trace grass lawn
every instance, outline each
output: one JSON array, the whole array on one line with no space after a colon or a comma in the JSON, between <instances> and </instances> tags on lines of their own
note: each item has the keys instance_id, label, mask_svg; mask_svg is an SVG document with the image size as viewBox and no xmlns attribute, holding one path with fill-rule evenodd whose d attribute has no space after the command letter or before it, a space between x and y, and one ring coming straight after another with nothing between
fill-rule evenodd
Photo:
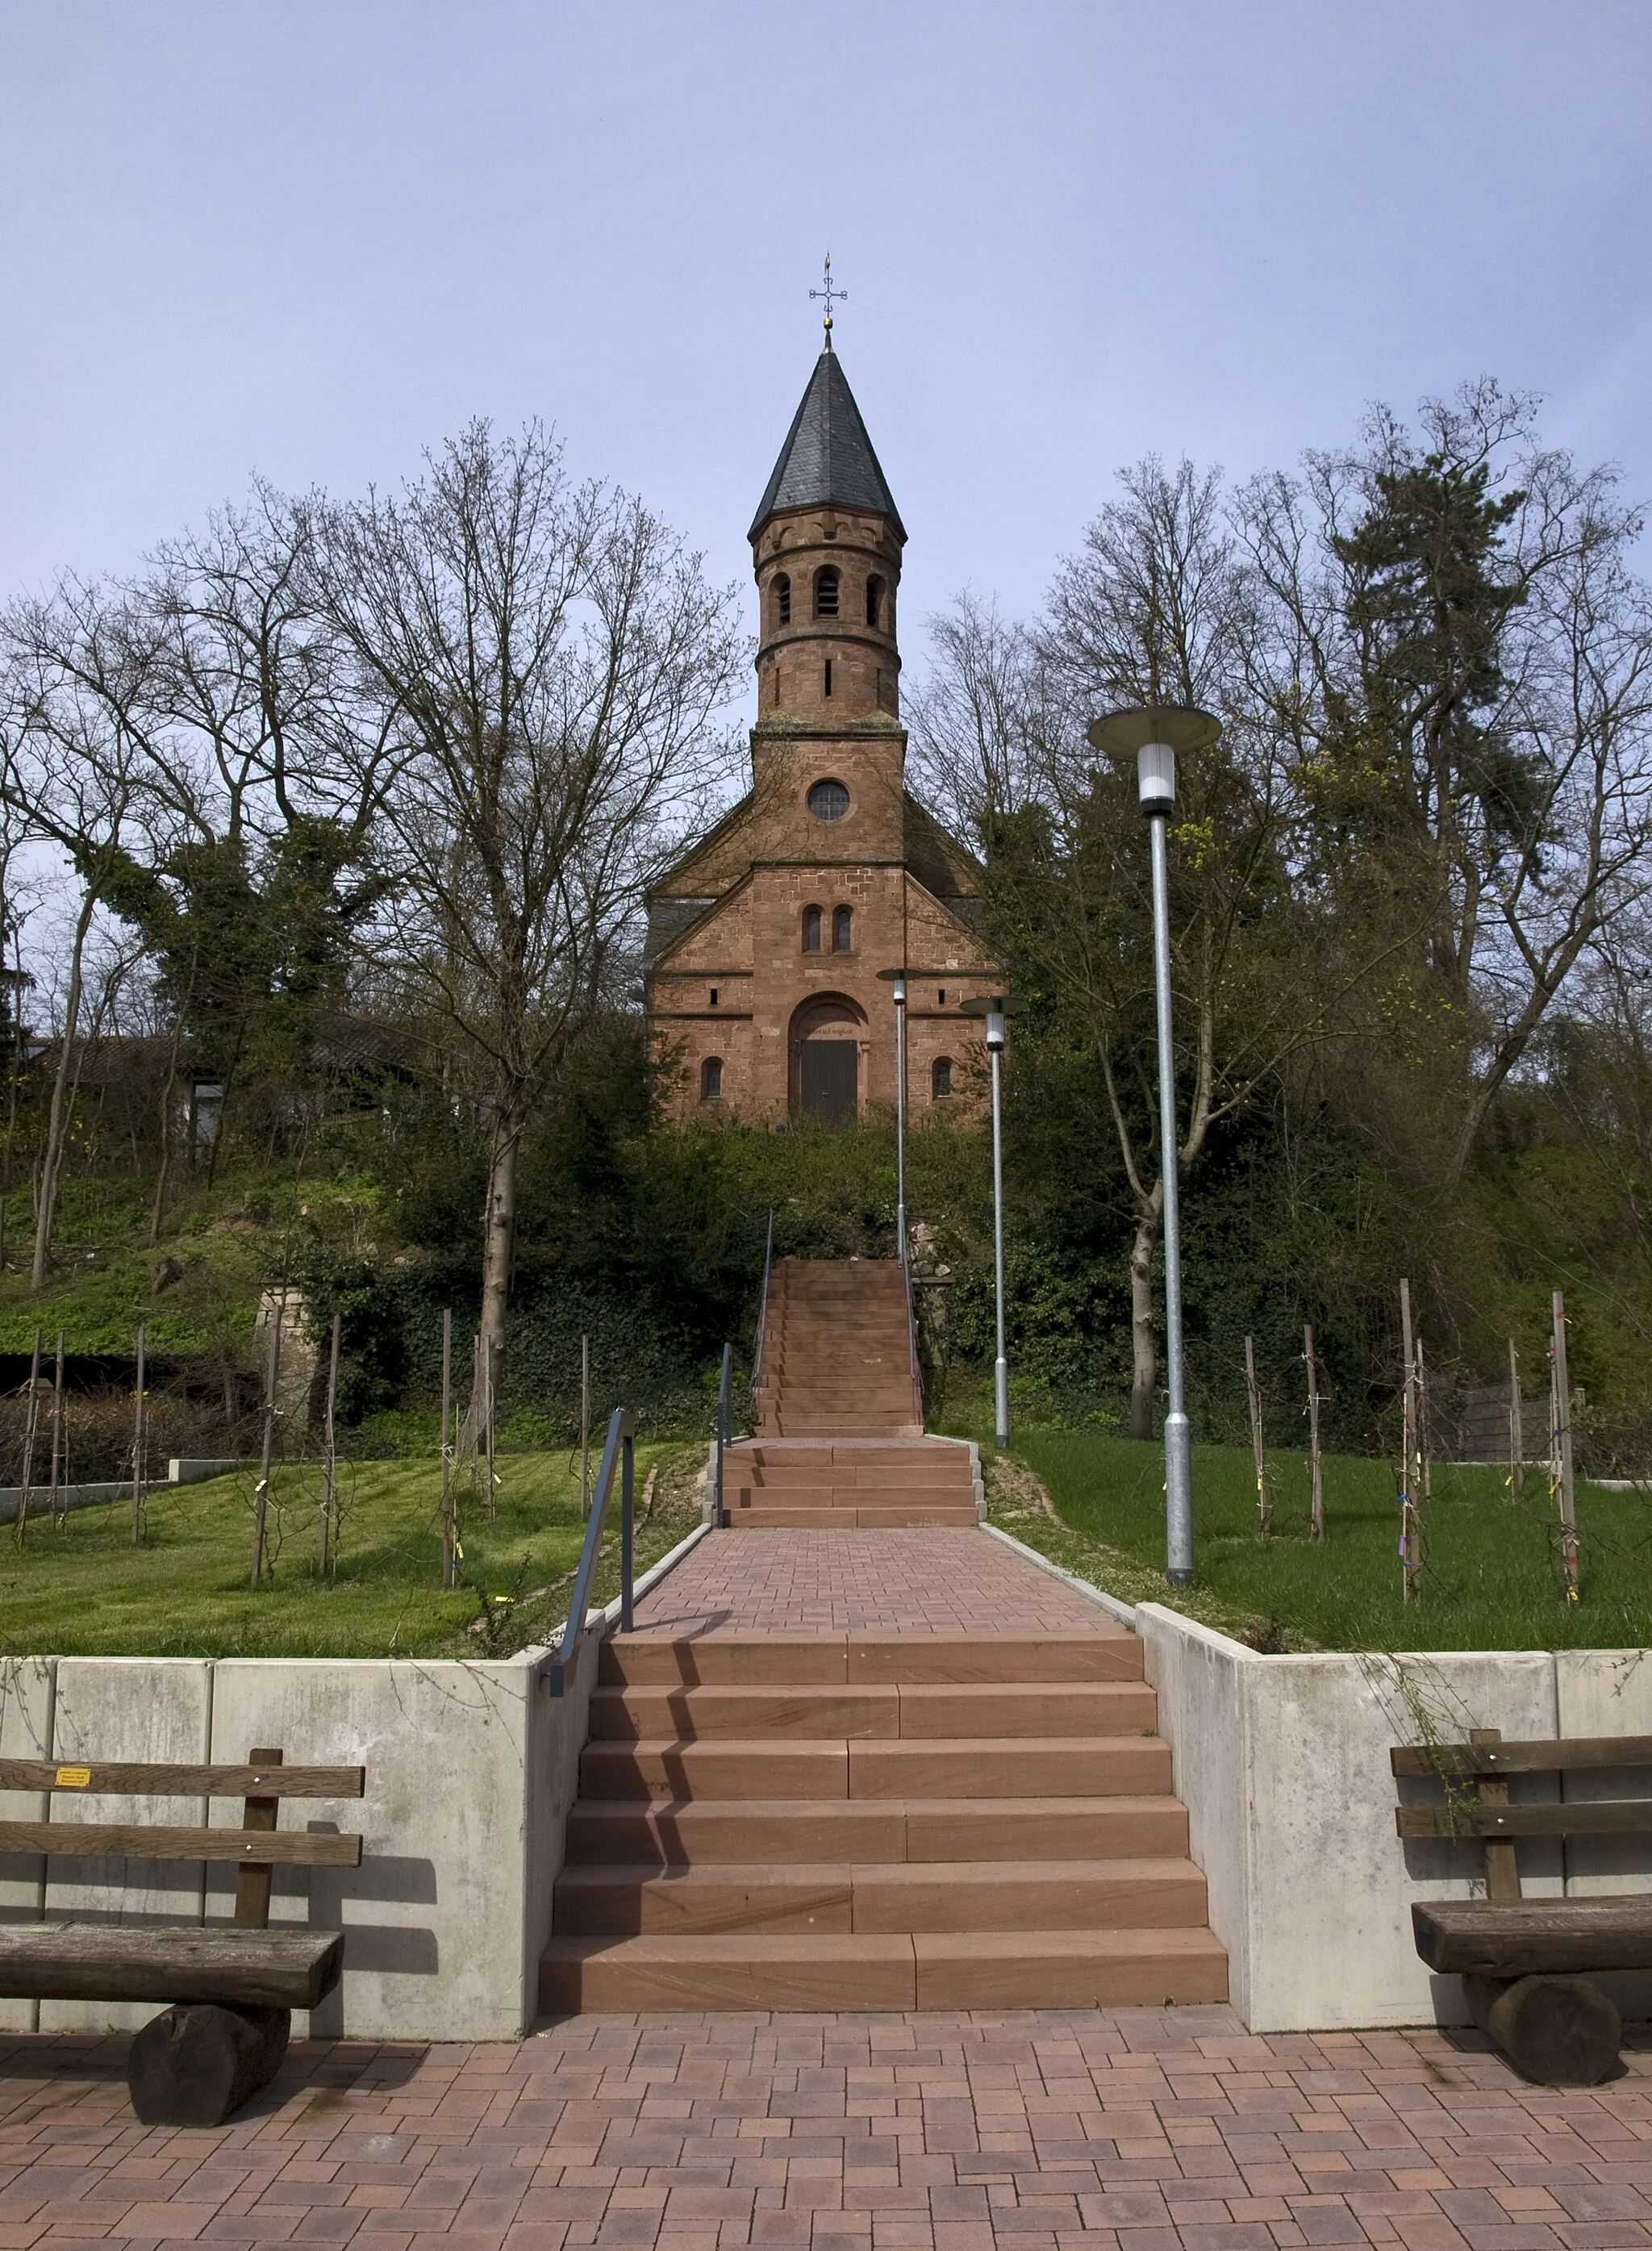
<instances>
[{"instance_id":1,"label":"grass lawn","mask_svg":"<svg viewBox=\"0 0 1652 2251\"><path fill-rule=\"evenodd\" d=\"M1321 1547L1309 1541L1309 1479L1303 1456L1269 1451L1274 1536L1258 1540L1255 1472L1248 1448L1195 1447L1193 1463L1197 1583L1185 1602L1164 1584L1163 1455L1159 1446L1099 1434L1030 1430L1014 1438L1013 1451L1041 1479L1065 1527L1090 1553L1090 1562L1070 1563L1127 1599L1168 1601L1217 1624L1262 1627L1260 1645L1389 1650L1643 1646L1652 1643L1652 1495L1578 1485L1581 1601L1573 1607L1563 1602L1558 1520L1543 1471L1528 1471L1524 1500L1510 1501L1503 1470L1438 1466L1424 1526L1426 1560L1420 1603L1403 1603L1394 1479L1385 1462L1332 1456L1324 1463L1328 1538Z\"/></svg>"},{"instance_id":2,"label":"grass lawn","mask_svg":"<svg viewBox=\"0 0 1652 2251\"><path fill-rule=\"evenodd\" d=\"M277 1467L270 1522L275 1572L257 1593L250 1588L254 1472L150 1493L145 1543L133 1547L129 1503L75 1511L59 1529L34 1517L20 1553L9 1527L0 1528L0 1653L374 1658L501 1655L560 1631L582 1543L577 1458L562 1452L501 1456L496 1514L491 1522L461 1489L465 1585L446 1593L439 1585L439 1464L433 1459L340 1465L342 1527L336 1580L326 1585L316 1576L319 1472L313 1465ZM638 1447L639 1501L649 1465L660 1465L653 1515L637 1532L639 1572L697 1522L703 1448ZM596 1598L605 1602L618 1591L619 1493L610 1508Z\"/></svg>"}]
</instances>

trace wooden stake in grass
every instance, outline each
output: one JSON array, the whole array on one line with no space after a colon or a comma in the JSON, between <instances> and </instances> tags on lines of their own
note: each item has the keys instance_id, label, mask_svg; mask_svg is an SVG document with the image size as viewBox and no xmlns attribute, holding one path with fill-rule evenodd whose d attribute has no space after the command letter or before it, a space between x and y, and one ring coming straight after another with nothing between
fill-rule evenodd
<instances>
[{"instance_id":1,"label":"wooden stake in grass","mask_svg":"<svg viewBox=\"0 0 1652 2251\"><path fill-rule=\"evenodd\" d=\"M1554 1482L1559 1513L1566 1598L1569 1604L1579 1600L1577 1534L1564 1299L1561 1291L1552 1292L1552 1374Z\"/></svg>"},{"instance_id":2,"label":"wooden stake in grass","mask_svg":"<svg viewBox=\"0 0 1652 2251\"><path fill-rule=\"evenodd\" d=\"M1404 1599L1408 1603L1420 1599L1422 1562L1420 1515L1418 1502L1418 1387L1408 1279L1400 1280L1403 1377L1402 1385L1401 1535L1400 1548L1403 1575Z\"/></svg>"},{"instance_id":3,"label":"wooden stake in grass","mask_svg":"<svg viewBox=\"0 0 1652 2251\"><path fill-rule=\"evenodd\" d=\"M1270 1537L1271 1509L1267 1481L1263 1427L1259 1392L1255 1375L1253 1338L1248 1334L1245 1339L1245 1372L1257 1497L1259 1538L1265 1541Z\"/></svg>"},{"instance_id":4,"label":"wooden stake in grass","mask_svg":"<svg viewBox=\"0 0 1652 2251\"><path fill-rule=\"evenodd\" d=\"M63 1333L59 1331L56 1340L54 1380L52 1421L51 1460L48 1491L49 1505L49 1520L55 1524L59 1521L59 1496L61 1486L66 1481L62 1478L63 1461L64 1349ZM66 1522L66 1508L61 1518Z\"/></svg>"},{"instance_id":5,"label":"wooden stake in grass","mask_svg":"<svg viewBox=\"0 0 1652 2251\"><path fill-rule=\"evenodd\" d=\"M589 1337L582 1334L581 1344L581 1398L580 1420L582 1522L588 1520L591 1503L589 1432L590 1425L590 1387Z\"/></svg>"},{"instance_id":6,"label":"wooden stake in grass","mask_svg":"<svg viewBox=\"0 0 1652 2251\"><path fill-rule=\"evenodd\" d=\"M442 1586L449 1590L456 1584L457 1538L453 1483L453 1453L450 1439L452 1397L452 1313L448 1309L443 1314L440 1437Z\"/></svg>"},{"instance_id":7,"label":"wooden stake in grass","mask_svg":"<svg viewBox=\"0 0 1652 2251\"><path fill-rule=\"evenodd\" d=\"M38 1427L38 1392L42 1333L38 1326L35 1331L25 1422L21 1482L14 1527L14 1541L18 1548L24 1547L31 1499L33 1455Z\"/></svg>"},{"instance_id":8,"label":"wooden stake in grass","mask_svg":"<svg viewBox=\"0 0 1652 2251\"><path fill-rule=\"evenodd\" d=\"M145 1532L146 1502L146 1326L141 1323L136 1334L136 1380L133 1453L132 1512L132 1545L142 1545Z\"/></svg>"},{"instance_id":9,"label":"wooden stake in grass","mask_svg":"<svg viewBox=\"0 0 1652 2251\"><path fill-rule=\"evenodd\" d=\"M495 1467L495 1396L494 1347L492 1339L486 1339L483 1345L485 1392L487 1482L487 1515L490 1523L495 1520L497 1484Z\"/></svg>"},{"instance_id":10,"label":"wooden stake in grass","mask_svg":"<svg viewBox=\"0 0 1652 2251\"><path fill-rule=\"evenodd\" d=\"M338 1523L335 1430L335 1411L341 1336L341 1317L336 1312L332 1319L325 1413L321 1515L321 1569L322 1577L330 1583L335 1576L337 1555Z\"/></svg>"},{"instance_id":11,"label":"wooden stake in grass","mask_svg":"<svg viewBox=\"0 0 1652 2251\"><path fill-rule=\"evenodd\" d=\"M1319 1394L1312 1326L1304 1326L1304 1361L1306 1366L1310 1437L1310 1537L1316 1541L1323 1541L1326 1535L1319 1423Z\"/></svg>"},{"instance_id":12,"label":"wooden stake in grass","mask_svg":"<svg viewBox=\"0 0 1652 2251\"><path fill-rule=\"evenodd\" d=\"M1430 1423L1425 1354L1422 1340L1418 1336L1414 1345L1417 1434L1417 1486L1421 1507L1426 1511L1432 1502Z\"/></svg>"},{"instance_id":13,"label":"wooden stake in grass","mask_svg":"<svg viewBox=\"0 0 1652 2251\"><path fill-rule=\"evenodd\" d=\"M1509 1489L1511 1500L1517 1502L1524 1500L1524 1472L1523 1412L1517 1353L1514 1340L1508 1340L1510 1377L1509 1438L1510 1461Z\"/></svg>"},{"instance_id":14,"label":"wooden stake in grass","mask_svg":"<svg viewBox=\"0 0 1652 2251\"><path fill-rule=\"evenodd\" d=\"M280 1368L281 1328L284 1313L284 1298L278 1298L271 1334L267 1367L267 1379L263 1422L260 1473L255 1493L254 1513L254 1542L251 1584L256 1590L262 1583L265 1569L268 1498L270 1492Z\"/></svg>"}]
</instances>

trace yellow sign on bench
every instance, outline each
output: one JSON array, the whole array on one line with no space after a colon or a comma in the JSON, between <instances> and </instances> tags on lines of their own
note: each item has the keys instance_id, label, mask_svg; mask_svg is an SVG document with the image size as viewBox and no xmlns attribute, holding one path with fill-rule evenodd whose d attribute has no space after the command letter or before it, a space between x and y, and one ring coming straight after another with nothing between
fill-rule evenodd
<instances>
[{"instance_id":1,"label":"yellow sign on bench","mask_svg":"<svg viewBox=\"0 0 1652 2251\"><path fill-rule=\"evenodd\" d=\"M56 1770L55 1786L61 1788L86 1788L91 1783L91 1768L83 1766L59 1766Z\"/></svg>"}]
</instances>

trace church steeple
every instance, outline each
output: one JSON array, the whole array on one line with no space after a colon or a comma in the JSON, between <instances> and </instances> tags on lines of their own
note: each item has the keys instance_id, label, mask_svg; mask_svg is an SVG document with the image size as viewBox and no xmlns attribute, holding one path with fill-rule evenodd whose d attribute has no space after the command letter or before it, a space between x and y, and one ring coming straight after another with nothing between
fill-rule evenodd
<instances>
[{"instance_id":1,"label":"church steeple","mask_svg":"<svg viewBox=\"0 0 1652 2251\"><path fill-rule=\"evenodd\" d=\"M785 721L829 730L849 724L893 724L898 710L895 601L905 530L829 335L782 447L749 534L761 600L758 726Z\"/></svg>"},{"instance_id":2,"label":"church steeple","mask_svg":"<svg viewBox=\"0 0 1652 2251\"><path fill-rule=\"evenodd\" d=\"M904 542L906 534L850 387L828 338L798 407L748 535L755 542L772 515L790 509L832 506L880 514L889 519L898 540Z\"/></svg>"}]
</instances>

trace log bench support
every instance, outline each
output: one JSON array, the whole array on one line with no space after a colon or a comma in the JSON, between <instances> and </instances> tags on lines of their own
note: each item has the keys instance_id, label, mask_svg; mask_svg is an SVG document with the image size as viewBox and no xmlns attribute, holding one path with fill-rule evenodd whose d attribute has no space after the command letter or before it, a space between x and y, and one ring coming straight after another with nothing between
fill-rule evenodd
<instances>
[{"instance_id":1,"label":"log bench support","mask_svg":"<svg viewBox=\"0 0 1652 2251\"><path fill-rule=\"evenodd\" d=\"M1472 1730L1466 1744L1395 1747L1390 1756L1395 1777L1434 1779L1446 1788L1444 1805L1401 1805L1395 1815L1400 1838L1477 1838L1483 1845L1486 1896L1481 1900L1417 1902L1411 1910L1418 1954L1435 1971L1460 1974L1471 2018L1523 2075L1540 2085L1596 2085L1614 2071L1622 2042L1617 2008L1587 1972L1652 1968L1652 1894L1527 1900L1522 1896L1515 1841L1522 1837L1652 1833L1652 1800L1597 1800L1552 1804L1510 1804L1507 1778L1510 1773L1610 1770L1652 1766L1652 1736L1503 1742L1499 1729Z\"/></svg>"},{"instance_id":2,"label":"log bench support","mask_svg":"<svg viewBox=\"0 0 1652 2251\"><path fill-rule=\"evenodd\" d=\"M0 1925L0 1996L172 2003L134 2038L127 2077L135 2115L144 2125L210 2126L222 2123L277 2074L287 2051L293 2008L314 2008L337 1984L342 1968L343 1933L267 1926L274 1866L360 1866L360 1836L277 1831L280 1799L361 1797L365 1782L362 1768L286 1768L280 1749L253 1749L246 1766L52 1765L50 1762L0 1760L0 1789L243 1797L242 1827L202 1829L71 1822L0 1822L0 1852L236 1864L238 1873L233 1924L176 1927L66 1922Z\"/></svg>"}]
</instances>

